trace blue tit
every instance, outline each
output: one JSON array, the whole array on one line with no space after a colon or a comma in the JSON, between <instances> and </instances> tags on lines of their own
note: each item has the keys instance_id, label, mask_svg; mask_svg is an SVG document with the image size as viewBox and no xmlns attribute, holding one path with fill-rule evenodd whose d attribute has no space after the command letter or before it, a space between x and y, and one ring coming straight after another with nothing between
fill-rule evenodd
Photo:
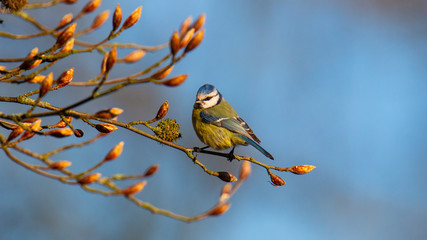
<instances>
[{"instance_id":1,"label":"blue tit","mask_svg":"<svg viewBox=\"0 0 427 240\"><path fill-rule=\"evenodd\" d=\"M225 100L220 92L213 86L209 84L205 84L199 88L194 105L192 115L192 121L194 129L199 139L210 147L219 150L226 149L232 147L233 148L229 155L232 156L235 145L246 145L250 144L270 159L274 159L273 156L260 146L260 141L245 121L241 118L238 115L231 105Z\"/></svg>"}]
</instances>

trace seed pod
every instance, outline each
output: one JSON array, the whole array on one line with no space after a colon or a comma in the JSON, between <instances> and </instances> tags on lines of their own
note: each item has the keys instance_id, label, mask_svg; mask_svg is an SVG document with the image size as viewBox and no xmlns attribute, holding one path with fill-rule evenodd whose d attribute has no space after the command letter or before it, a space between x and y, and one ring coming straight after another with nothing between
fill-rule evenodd
<instances>
[{"instance_id":1,"label":"seed pod","mask_svg":"<svg viewBox=\"0 0 427 240\"><path fill-rule=\"evenodd\" d=\"M109 72L114 65L117 59L117 48L115 47L113 47L110 52L109 51L108 57L106 61L106 72Z\"/></svg>"},{"instance_id":2,"label":"seed pod","mask_svg":"<svg viewBox=\"0 0 427 240\"><path fill-rule=\"evenodd\" d=\"M67 124L62 120L60 120L56 125L56 127L61 128L63 128L67 126ZM65 116L66 121L69 123L71 123L73 119L71 116L67 116L66 118Z\"/></svg>"},{"instance_id":3,"label":"seed pod","mask_svg":"<svg viewBox=\"0 0 427 240\"><path fill-rule=\"evenodd\" d=\"M206 14L204 13L200 15L196 20L193 25L193 29L194 28L196 32L204 26L206 18Z\"/></svg>"},{"instance_id":4,"label":"seed pod","mask_svg":"<svg viewBox=\"0 0 427 240\"><path fill-rule=\"evenodd\" d=\"M61 18L59 25L58 23L58 28L60 28L68 24L72 21L73 17L73 14L71 13L67 13L69 14L64 15L62 19Z\"/></svg>"},{"instance_id":5,"label":"seed pod","mask_svg":"<svg viewBox=\"0 0 427 240\"><path fill-rule=\"evenodd\" d=\"M122 11L120 5L121 4L117 4L117 6L113 15L113 27L112 31L115 31L119 26L122 20Z\"/></svg>"},{"instance_id":6,"label":"seed pod","mask_svg":"<svg viewBox=\"0 0 427 240\"><path fill-rule=\"evenodd\" d=\"M184 82L188 76L188 74L183 74L164 81L160 83L166 86L173 87L181 85Z\"/></svg>"},{"instance_id":7,"label":"seed pod","mask_svg":"<svg viewBox=\"0 0 427 240\"><path fill-rule=\"evenodd\" d=\"M120 156L123 150L124 142L122 141L120 142L112 148L109 152L105 157L103 161L110 161L115 159Z\"/></svg>"},{"instance_id":8,"label":"seed pod","mask_svg":"<svg viewBox=\"0 0 427 240\"><path fill-rule=\"evenodd\" d=\"M54 137L61 138L69 136L74 134L73 130L69 128L62 128L60 129L56 129L43 133L46 135L52 136Z\"/></svg>"},{"instance_id":9,"label":"seed pod","mask_svg":"<svg viewBox=\"0 0 427 240\"><path fill-rule=\"evenodd\" d=\"M59 88L63 87L67 85L72 81L74 72L74 68L71 68L64 72L60 75L56 82L57 82L57 87Z\"/></svg>"},{"instance_id":10,"label":"seed pod","mask_svg":"<svg viewBox=\"0 0 427 240\"><path fill-rule=\"evenodd\" d=\"M46 76L42 75L37 75L35 76L29 80L28 79L28 83L40 83L44 80Z\"/></svg>"},{"instance_id":11,"label":"seed pod","mask_svg":"<svg viewBox=\"0 0 427 240\"><path fill-rule=\"evenodd\" d=\"M139 182L132 185L127 188L124 189L120 191L123 195L132 195L137 193L143 190L143 189L147 183L146 181L142 181L144 182Z\"/></svg>"},{"instance_id":12,"label":"seed pod","mask_svg":"<svg viewBox=\"0 0 427 240\"><path fill-rule=\"evenodd\" d=\"M99 27L104 24L107 19L108 19L110 11L108 10L105 11L97 15L94 20L91 26L91 29L95 29Z\"/></svg>"},{"instance_id":13,"label":"seed pod","mask_svg":"<svg viewBox=\"0 0 427 240\"><path fill-rule=\"evenodd\" d=\"M159 167L159 164L155 164L157 165L154 165L148 168L144 174L144 177L148 177L156 173Z\"/></svg>"},{"instance_id":14,"label":"seed pod","mask_svg":"<svg viewBox=\"0 0 427 240\"><path fill-rule=\"evenodd\" d=\"M72 163L71 162L66 160L61 160L63 161L58 161L51 164L48 166L52 169L63 169L68 167L72 165Z\"/></svg>"},{"instance_id":15,"label":"seed pod","mask_svg":"<svg viewBox=\"0 0 427 240\"><path fill-rule=\"evenodd\" d=\"M95 125L95 127L99 132L104 133L110 133L118 129L117 128L115 125L114 125L106 123L102 124L99 124Z\"/></svg>"},{"instance_id":16,"label":"seed pod","mask_svg":"<svg viewBox=\"0 0 427 240\"><path fill-rule=\"evenodd\" d=\"M186 33L187 33L188 29L192 22L192 17L190 16L188 16L182 23L180 27L179 35L181 38L181 40Z\"/></svg>"},{"instance_id":17,"label":"seed pod","mask_svg":"<svg viewBox=\"0 0 427 240\"><path fill-rule=\"evenodd\" d=\"M138 61L144 57L146 53L144 50L136 50L134 51L133 51L126 56L125 57L123 60L125 63L133 63Z\"/></svg>"},{"instance_id":18,"label":"seed pod","mask_svg":"<svg viewBox=\"0 0 427 240\"><path fill-rule=\"evenodd\" d=\"M122 27L123 29L127 29L131 27L140 19L142 8L142 6L140 6L133 12L131 14L125 21Z\"/></svg>"},{"instance_id":19,"label":"seed pod","mask_svg":"<svg viewBox=\"0 0 427 240\"><path fill-rule=\"evenodd\" d=\"M249 161L243 161L242 165L241 165L239 178L242 180L246 179L251 173L251 165Z\"/></svg>"},{"instance_id":20,"label":"seed pod","mask_svg":"<svg viewBox=\"0 0 427 240\"><path fill-rule=\"evenodd\" d=\"M220 205L216 207L211 210L210 210L208 214L211 216L216 216L220 215L224 213L230 208L231 204L230 203L226 203L221 205Z\"/></svg>"},{"instance_id":21,"label":"seed pod","mask_svg":"<svg viewBox=\"0 0 427 240\"><path fill-rule=\"evenodd\" d=\"M81 12L84 13L84 14L89 13L97 9L101 3L103 1L99 0L93 0L89 2L84 6L84 7Z\"/></svg>"},{"instance_id":22,"label":"seed pod","mask_svg":"<svg viewBox=\"0 0 427 240\"><path fill-rule=\"evenodd\" d=\"M73 35L76 29L76 27L77 23L74 23L70 25L61 32L57 38L56 45L60 47L64 45Z\"/></svg>"},{"instance_id":23,"label":"seed pod","mask_svg":"<svg viewBox=\"0 0 427 240\"><path fill-rule=\"evenodd\" d=\"M46 95L46 94L50 89L52 85L53 79L53 74L51 71L44 79L41 84L41 86L39 92L39 98L41 98Z\"/></svg>"},{"instance_id":24,"label":"seed pod","mask_svg":"<svg viewBox=\"0 0 427 240\"><path fill-rule=\"evenodd\" d=\"M275 186L281 186L286 184L286 183L283 179L276 175L271 173L270 175L271 183Z\"/></svg>"},{"instance_id":25,"label":"seed pod","mask_svg":"<svg viewBox=\"0 0 427 240\"><path fill-rule=\"evenodd\" d=\"M167 114L169 107L168 101L164 102L161 106L158 111L155 119L159 120L161 119Z\"/></svg>"},{"instance_id":26,"label":"seed pod","mask_svg":"<svg viewBox=\"0 0 427 240\"><path fill-rule=\"evenodd\" d=\"M158 80L160 80L166 77L170 74L174 67L174 65L170 65L169 67L169 65L161 69L152 75L152 78Z\"/></svg>"},{"instance_id":27,"label":"seed pod","mask_svg":"<svg viewBox=\"0 0 427 240\"><path fill-rule=\"evenodd\" d=\"M317 167L310 165L297 165L299 166L294 166L289 169L289 171L295 174L301 175L304 174L308 173L314 169L315 168Z\"/></svg>"},{"instance_id":28,"label":"seed pod","mask_svg":"<svg viewBox=\"0 0 427 240\"><path fill-rule=\"evenodd\" d=\"M78 180L78 184L79 183L83 185L84 184L88 184L92 183L96 181L101 177L101 173L92 173L94 174L90 174L83 177Z\"/></svg>"},{"instance_id":29,"label":"seed pod","mask_svg":"<svg viewBox=\"0 0 427 240\"><path fill-rule=\"evenodd\" d=\"M70 38L64 45L61 50L60 53L64 53L72 50L74 45L74 38Z\"/></svg>"},{"instance_id":30,"label":"seed pod","mask_svg":"<svg viewBox=\"0 0 427 240\"><path fill-rule=\"evenodd\" d=\"M195 30L196 29L192 28L181 38L180 45L179 49L180 47L180 49L186 46L192 38L194 34Z\"/></svg>"},{"instance_id":31,"label":"seed pod","mask_svg":"<svg viewBox=\"0 0 427 240\"><path fill-rule=\"evenodd\" d=\"M170 48L172 55L176 55L180 48L180 39L178 35L178 32L175 30L171 37L170 42Z\"/></svg>"},{"instance_id":32,"label":"seed pod","mask_svg":"<svg viewBox=\"0 0 427 240\"><path fill-rule=\"evenodd\" d=\"M195 49L202 41L204 37L204 35L205 29L203 29L195 34L195 35L188 44L184 51L187 52L189 52Z\"/></svg>"},{"instance_id":33,"label":"seed pod","mask_svg":"<svg viewBox=\"0 0 427 240\"><path fill-rule=\"evenodd\" d=\"M218 178L219 178L224 181L227 182L232 182L237 181L237 178L230 173L226 172L218 172Z\"/></svg>"}]
</instances>

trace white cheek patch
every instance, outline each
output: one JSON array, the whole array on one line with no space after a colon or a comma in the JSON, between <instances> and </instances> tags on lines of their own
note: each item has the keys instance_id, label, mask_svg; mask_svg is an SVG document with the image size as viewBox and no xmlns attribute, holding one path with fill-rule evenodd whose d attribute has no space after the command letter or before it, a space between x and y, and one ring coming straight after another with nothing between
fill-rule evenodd
<instances>
[{"instance_id":1,"label":"white cheek patch","mask_svg":"<svg viewBox=\"0 0 427 240\"><path fill-rule=\"evenodd\" d=\"M219 94L206 101L202 101L202 108L209 108L215 106L218 102L220 97Z\"/></svg>"}]
</instances>

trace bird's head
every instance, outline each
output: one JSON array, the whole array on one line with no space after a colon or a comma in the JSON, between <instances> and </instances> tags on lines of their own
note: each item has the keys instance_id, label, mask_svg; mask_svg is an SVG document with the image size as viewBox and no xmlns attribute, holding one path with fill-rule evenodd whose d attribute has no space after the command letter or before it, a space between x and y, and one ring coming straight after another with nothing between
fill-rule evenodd
<instances>
[{"instance_id":1,"label":"bird's head","mask_svg":"<svg viewBox=\"0 0 427 240\"><path fill-rule=\"evenodd\" d=\"M196 96L196 100L194 104L194 108L200 109L204 109L212 107L218 104L222 101L222 96L221 94L214 86L209 84L204 84L206 85L201 86L198 91Z\"/></svg>"}]
</instances>

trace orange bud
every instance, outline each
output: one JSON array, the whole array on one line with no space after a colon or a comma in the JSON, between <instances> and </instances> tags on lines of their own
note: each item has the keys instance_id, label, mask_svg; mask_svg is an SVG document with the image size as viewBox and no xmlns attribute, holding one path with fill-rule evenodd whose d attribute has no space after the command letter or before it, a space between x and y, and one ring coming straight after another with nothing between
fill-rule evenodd
<instances>
[{"instance_id":1,"label":"orange bud","mask_svg":"<svg viewBox=\"0 0 427 240\"><path fill-rule=\"evenodd\" d=\"M218 172L218 178L219 178L224 181L227 182L232 182L237 181L237 178L230 173L226 172Z\"/></svg>"},{"instance_id":2,"label":"orange bud","mask_svg":"<svg viewBox=\"0 0 427 240\"><path fill-rule=\"evenodd\" d=\"M91 29L95 29L99 27L104 24L107 19L108 19L110 11L108 10L105 11L97 15L94 20L91 26Z\"/></svg>"},{"instance_id":3,"label":"orange bud","mask_svg":"<svg viewBox=\"0 0 427 240\"><path fill-rule=\"evenodd\" d=\"M251 165L249 161L243 161L242 165L241 165L239 178L242 180L246 179L251 173Z\"/></svg>"},{"instance_id":4,"label":"orange bud","mask_svg":"<svg viewBox=\"0 0 427 240\"><path fill-rule=\"evenodd\" d=\"M57 82L57 86L60 88L61 87L63 87L67 85L72 81L74 72L74 68L71 68L64 72L60 75L56 82Z\"/></svg>"},{"instance_id":5,"label":"orange bud","mask_svg":"<svg viewBox=\"0 0 427 240\"><path fill-rule=\"evenodd\" d=\"M317 167L310 165L297 165L299 166L294 166L289 169L289 171L295 174L296 174L300 175L308 173Z\"/></svg>"},{"instance_id":6,"label":"orange bud","mask_svg":"<svg viewBox=\"0 0 427 240\"><path fill-rule=\"evenodd\" d=\"M0 71L6 70L7 67L5 66L0 66Z\"/></svg>"},{"instance_id":7,"label":"orange bud","mask_svg":"<svg viewBox=\"0 0 427 240\"><path fill-rule=\"evenodd\" d=\"M162 84L170 87L174 87L180 85L185 81L188 76L188 74L183 74L164 81L159 84Z\"/></svg>"},{"instance_id":8,"label":"orange bud","mask_svg":"<svg viewBox=\"0 0 427 240\"><path fill-rule=\"evenodd\" d=\"M60 53L64 53L72 50L74 46L74 38L70 38L64 45L61 50Z\"/></svg>"},{"instance_id":9,"label":"orange bud","mask_svg":"<svg viewBox=\"0 0 427 240\"><path fill-rule=\"evenodd\" d=\"M68 4L72 4L78 1L79 0L63 0L64 3Z\"/></svg>"},{"instance_id":10,"label":"orange bud","mask_svg":"<svg viewBox=\"0 0 427 240\"><path fill-rule=\"evenodd\" d=\"M114 125L106 123L102 124L99 124L95 125L95 127L99 132L104 133L110 133L118 129L117 128L115 125Z\"/></svg>"},{"instance_id":11,"label":"orange bud","mask_svg":"<svg viewBox=\"0 0 427 240\"><path fill-rule=\"evenodd\" d=\"M46 94L50 89L52 85L53 79L53 74L51 71L43 80L41 84L41 86L39 92L39 98L41 98L46 95Z\"/></svg>"},{"instance_id":12,"label":"orange bud","mask_svg":"<svg viewBox=\"0 0 427 240\"><path fill-rule=\"evenodd\" d=\"M210 210L208 214L211 216L216 216L220 215L224 213L229 209L231 204L230 203L226 203L221 205L220 205L216 207L211 210Z\"/></svg>"},{"instance_id":13,"label":"orange bud","mask_svg":"<svg viewBox=\"0 0 427 240\"><path fill-rule=\"evenodd\" d=\"M90 174L83 177L78 180L78 183L83 184L88 184L92 183L96 181L101 177L101 173L92 173L94 174Z\"/></svg>"},{"instance_id":14,"label":"orange bud","mask_svg":"<svg viewBox=\"0 0 427 240\"><path fill-rule=\"evenodd\" d=\"M172 55L177 55L175 54L179 51L180 47L180 39L178 35L178 32L175 30L171 37L170 42L170 48Z\"/></svg>"},{"instance_id":15,"label":"orange bud","mask_svg":"<svg viewBox=\"0 0 427 240\"><path fill-rule=\"evenodd\" d=\"M124 142L122 141L120 142L112 148L109 152L105 157L103 161L110 161L115 159L120 156L123 150Z\"/></svg>"},{"instance_id":16,"label":"orange bud","mask_svg":"<svg viewBox=\"0 0 427 240\"><path fill-rule=\"evenodd\" d=\"M170 74L174 67L174 65L169 65L171 66L167 66L161 69L152 75L152 78L158 80L162 79L166 77Z\"/></svg>"},{"instance_id":17,"label":"orange bud","mask_svg":"<svg viewBox=\"0 0 427 240\"><path fill-rule=\"evenodd\" d=\"M109 52L107 52L106 54L105 52L103 59L101 63L101 73L105 73L106 69L106 66L107 60L109 56Z\"/></svg>"},{"instance_id":18,"label":"orange bud","mask_svg":"<svg viewBox=\"0 0 427 240\"><path fill-rule=\"evenodd\" d=\"M16 128L12 130L7 139L7 141L10 141L14 139L20 135L24 130L24 129L20 127L16 127Z\"/></svg>"},{"instance_id":19,"label":"orange bud","mask_svg":"<svg viewBox=\"0 0 427 240\"><path fill-rule=\"evenodd\" d=\"M206 14L204 13L200 15L196 20L193 25L193 29L194 28L196 32L204 26L206 18Z\"/></svg>"},{"instance_id":20,"label":"orange bud","mask_svg":"<svg viewBox=\"0 0 427 240\"><path fill-rule=\"evenodd\" d=\"M53 169L63 169L68 167L72 165L73 164L69 161L64 160L62 161L55 162L49 165L50 168Z\"/></svg>"},{"instance_id":21,"label":"orange bud","mask_svg":"<svg viewBox=\"0 0 427 240\"><path fill-rule=\"evenodd\" d=\"M194 34L195 30L194 28L191 28L182 38L180 42L180 48L182 48L186 46L192 38Z\"/></svg>"},{"instance_id":22,"label":"orange bud","mask_svg":"<svg viewBox=\"0 0 427 240\"><path fill-rule=\"evenodd\" d=\"M159 120L160 119L161 119L167 114L169 107L168 101L167 101L165 102L161 105L161 106L158 111L155 119Z\"/></svg>"},{"instance_id":23,"label":"orange bud","mask_svg":"<svg viewBox=\"0 0 427 240\"><path fill-rule=\"evenodd\" d=\"M37 75L35 76L29 80L28 79L28 83L40 83L44 80L46 76L42 75Z\"/></svg>"},{"instance_id":24,"label":"orange bud","mask_svg":"<svg viewBox=\"0 0 427 240\"><path fill-rule=\"evenodd\" d=\"M33 123L41 119L37 118L27 118L23 120L22 121L22 122L27 123Z\"/></svg>"},{"instance_id":25,"label":"orange bud","mask_svg":"<svg viewBox=\"0 0 427 240\"><path fill-rule=\"evenodd\" d=\"M134 51L133 51L126 56L125 57L123 60L125 63L133 63L138 61L144 57L146 53L144 50L136 50Z\"/></svg>"},{"instance_id":26,"label":"orange bud","mask_svg":"<svg viewBox=\"0 0 427 240\"><path fill-rule=\"evenodd\" d=\"M286 183L283 179L278 176L274 174L270 173L270 175L271 183L275 186L281 186L286 184Z\"/></svg>"},{"instance_id":27,"label":"orange bud","mask_svg":"<svg viewBox=\"0 0 427 240\"><path fill-rule=\"evenodd\" d=\"M41 125L41 119L39 119L37 120L31 124L30 129L33 131L25 131L20 138L19 141L23 141L32 138L35 134L34 130L35 131L40 131L42 129L40 125Z\"/></svg>"},{"instance_id":28,"label":"orange bud","mask_svg":"<svg viewBox=\"0 0 427 240\"><path fill-rule=\"evenodd\" d=\"M67 126L67 124L62 120L60 120L56 125L56 127L63 128ZM66 117L65 118L68 123L72 123L71 122L73 118L71 116L68 116Z\"/></svg>"},{"instance_id":29,"label":"orange bud","mask_svg":"<svg viewBox=\"0 0 427 240\"><path fill-rule=\"evenodd\" d=\"M36 59L38 60L33 60L29 66L26 70L29 70L34 68L38 66L42 63L43 60L41 59ZM42 55L43 58L45 55Z\"/></svg>"},{"instance_id":30,"label":"orange bud","mask_svg":"<svg viewBox=\"0 0 427 240\"><path fill-rule=\"evenodd\" d=\"M117 6L114 13L113 18L113 29L111 30L115 31L119 26L122 20L122 11L120 5L121 4L117 4Z\"/></svg>"},{"instance_id":31,"label":"orange bud","mask_svg":"<svg viewBox=\"0 0 427 240\"><path fill-rule=\"evenodd\" d=\"M68 128L63 128L59 129L55 129L44 133L46 135L52 136L54 137L61 138L69 136L74 134L74 131L72 129Z\"/></svg>"},{"instance_id":32,"label":"orange bud","mask_svg":"<svg viewBox=\"0 0 427 240\"><path fill-rule=\"evenodd\" d=\"M83 137L84 133L84 131L80 129L76 129L75 128L74 133L75 136L81 138L79 137Z\"/></svg>"},{"instance_id":33,"label":"orange bud","mask_svg":"<svg viewBox=\"0 0 427 240\"><path fill-rule=\"evenodd\" d=\"M34 48L28 53L26 57L29 58L27 57L32 57L36 56L38 52L38 48L36 48L38 47Z\"/></svg>"},{"instance_id":34,"label":"orange bud","mask_svg":"<svg viewBox=\"0 0 427 240\"><path fill-rule=\"evenodd\" d=\"M113 47L110 52L109 51L108 57L106 61L106 71L109 72L114 65L117 59L117 48L115 47Z\"/></svg>"},{"instance_id":35,"label":"orange bud","mask_svg":"<svg viewBox=\"0 0 427 240\"><path fill-rule=\"evenodd\" d=\"M57 38L56 45L61 46L63 46L73 35L76 29L76 27L77 23L74 23L70 25L61 32Z\"/></svg>"},{"instance_id":36,"label":"orange bud","mask_svg":"<svg viewBox=\"0 0 427 240\"><path fill-rule=\"evenodd\" d=\"M42 61L41 59L36 59L34 60L28 60L23 62L19 67L21 69L28 70L38 66ZM28 58L32 58L36 56L38 52L38 47L34 48L28 53L26 57Z\"/></svg>"},{"instance_id":37,"label":"orange bud","mask_svg":"<svg viewBox=\"0 0 427 240\"><path fill-rule=\"evenodd\" d=\"M219 200L220 202L224 202L226 201L230 198L230 194L232 189L232 187L231 183L227 183L223 186Z\"/></svg>"},{"instance_id":38,"label":"orange bud","mask_svg":"<svg viewBox=\"0 0 427 240\"><path fill-rule=\"evenodd\" d=\"M123 29L127 29L131 27L140 19L142 8L142 6L140 6L133 12L131 14L125 21L122 27Z\"/></svg>"},{"instance_id":39,"label":"orange bud","mask_svg":"<svg viewBox=\"0 0 427 240\"><path fill-rule=\"evenodd\" d=\"M106 109L99 111L93 115L96 116L94 117L101 118L110 119L115 117L119 115L123 112L123 110L119 108L109 108L111 109Z\"/></svg>"},{"instance_id":40,"label":"orange bud","mask_svg":"<svg viewBox=\"0 0 427 240\"><path fill-rule=\"evenodd\" d=\"M156 173L159 167L159 164L155 164L157 165L150 166L146 171L144 174L144 177L147 177L152 175Z\"/></svg>"},{"instance_id":41,"label":"orange bud","mask_svg":"<svg viewBox=\"0 0 427 240\"><path fill-rule=\"evenodd\" d=\"M188 44L186 48L185 47L185 52L189 52L195 49L202 41L204 37L204 35L205 29L204 29L200 31L196 33L196 34L191 40Z\"/></svg>"},{"instance_id":42,"label":"orange bud","mask_svg":"<svg viewBox=\"0 0 427 240\"><path fill-rule=\"evenodd\" d=\"M102 1L100 0L93 0L89 2L88 2L82 10L81 12L84 13L88 13L93 11L98 8Z\"/></svg>"},{"instance_id":43,"label":"orange bud","mask_svg":"<svg viewBox=\"0 0 427 240\"><path fill-rule=\"evenodd\" d=\"M186 18L182 23L180 27L179 36L182 38L187 32L189 27L192 22L192 17L190 16Z\"/></svg>"},{"instance_id":44,"label":"orange bud","mask_svg":"<svg viewBox=\"0 0 427 240\"><path fill-rule=\"evenodd\" d=\"M121 190L120 193L122 193L124 195L131 195L135 194L139 192L144 188L147 183L146 181L142 181L144 182L139 182L132 185L126 188Z\"/></svg>"},{"instance_id":45,"label":"orange bud","mask_svg":"<svg viewBox=\"0 0 427 240\"><path fill-rule=\"evenodd\" d=\"M69 14L64 15L62 19L61 19L59 24L58 27L59 28L60 28L68 24L72 21L73 17L73 14L71 13L67 13Z\"/></svg>"}]
</instances>

